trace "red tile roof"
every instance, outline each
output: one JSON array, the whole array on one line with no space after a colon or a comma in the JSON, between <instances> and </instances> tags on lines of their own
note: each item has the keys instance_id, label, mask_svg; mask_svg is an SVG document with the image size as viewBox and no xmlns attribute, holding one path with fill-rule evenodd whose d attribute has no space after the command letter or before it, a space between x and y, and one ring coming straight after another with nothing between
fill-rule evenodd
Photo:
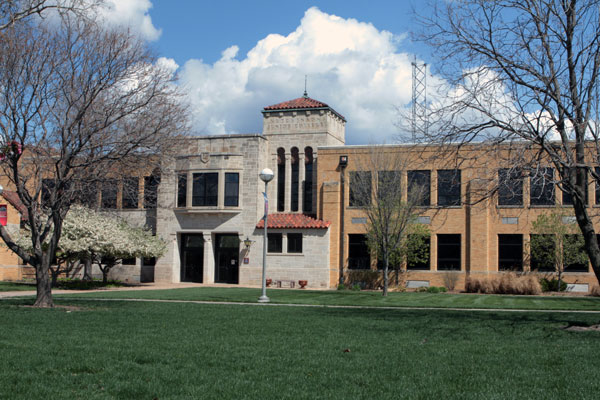
<instances>
[{"instance_id":1,"label":"red tile roof","mask_svg":"<svg viewBox=\"0 0 600 400\"><path fill-rule=\"evenodd\" d=\"M346 121L342 115L338 113L332 108L327 104L317 100L310 98L307 95L302 97L265 107L263 111L264 112L279 110L296 110L319 109L328 109L338 116L343 120Z\"/></svg>"},{"instance_id":2,"label":"red tile roof","mask_svg":"<svg viewBox=\"0 0 600 400\"><path fill-rule=\"evenodd\" d=\"M269 214L268 219L268 229L325 229L329 227L331 223L327 221L319 220L303 214L281 213L276 214ZM264 229L264 219L261 219L255 227L259 229Z\"/></svg>"},{"instance_id":3,"label":"red tile roof","mask_svg":"<svg viewBox=\"0 0 600 400\"><path fill-rule=\"evenodd\" d=\"M3 190L2 197L16 209L21 215L21 220L28 220L28 213L27 209L18 197L17 193L13 191Z\"/></svg>"}]
</instances>

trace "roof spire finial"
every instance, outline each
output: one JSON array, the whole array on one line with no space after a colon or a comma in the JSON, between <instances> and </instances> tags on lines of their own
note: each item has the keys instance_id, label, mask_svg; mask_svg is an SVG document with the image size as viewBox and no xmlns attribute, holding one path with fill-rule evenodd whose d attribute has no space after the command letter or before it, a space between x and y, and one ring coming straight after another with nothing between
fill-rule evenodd
<instances>
[{"instance_id":1,"label":"roof spire finial","mask_svg":"<svg viewBox=\"0 0 600 400\"><path fill-rule=\"evenodd\" d=\"M306 98L308 98L307 89L307 75L305 75L305 85L303 97Z\"/></svg>"}]
</instances>

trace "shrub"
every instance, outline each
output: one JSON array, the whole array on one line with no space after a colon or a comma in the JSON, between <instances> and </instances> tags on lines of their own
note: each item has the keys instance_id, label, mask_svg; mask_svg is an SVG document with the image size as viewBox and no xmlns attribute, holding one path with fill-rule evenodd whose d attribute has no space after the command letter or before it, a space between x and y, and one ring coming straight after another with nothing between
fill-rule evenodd
<instances>
[{"instance_id":1,"label":"shrub","mask_svg":"<svg viewBox=\"0 0 600 400\"><path fill-rule=\"evenodd\" d=\"M561 281L560 290L558 290L558 279L552 278L551 280L545 277L541 279L540 280L541 287L543 292L556 291L566 291L567 287L567 283L562 280Z\"/></svg>"},{"instance_id":2,"label":"shrub","mask_svg":"<svg viewBox=\"0 0 600 400\"><path fill-rule=\"evenodd\" d=\"M529 295L541 294L542 288L539 281L533 275L518 275L513 272L508 272L494 278L479 278L467 277L465 284L465 291L471 293L496 294L506 294Z\"/></svg>"},{"instance_id":3,"label":"shrub","mask_svg":"<svg viewBox=\"0 0 600 400\"><path fill-rule=\"evenodd\" d=\"M342 283L340 283L339 285L338 283L337 290L344 290L346 289L346 285Z\"/></svg>"},{"instance_id":4,"label":"shrub","mask_svg":"<svg viewBox=\"0 0 600 400\"><path fill-rule=\"evenodd\" d=\"M349 285L353 285L357 284L361 286L361 288L368 289L377 289L380 284L380 275L379 271L375 270L352 270L348 272L347 281Z\"/></svg>"},{"instance_id":5,"label":"shrub","mask_svg":"<svg viewBox=\"0 0 600 400\"><path fill-rule=\"evenodd\" d=\"M600 297L600 287L599 285L595 285L591 287L590 294L591 296Z\"/></svg>"},{"instance_id":6,"label":"shrub","mask_svg":"<svg viewBox=\"0 0 600 400\"><path fill-rule=\"evenodd\" d=\"M361 289L361 288L360 284L354 284L351 289L354 291L360 291Z\"/></svg>"},{"instance_id":7,"label":"shrub","mask_svg":"<svg viewBox=\"0 0 600 400\"><path fill-rule=\"evenodd\" d=\"M442 287L430 286L432 287L428 287L426 291L429 293L436 293L445 292L447 291L446 287L440 286Z\"/></svg>"},{"instance_id":8,"label":"shrub","mask_svg":"<svg viewBox=\"0 0 600 400\"><path fill-rule=\"evenodd\" d=\"M442 274L442 278L444 283L445 288L449 290L454 290L457 284L460 277L459 273L455 272L447 271Z\"/></svg>"}]
</instances>

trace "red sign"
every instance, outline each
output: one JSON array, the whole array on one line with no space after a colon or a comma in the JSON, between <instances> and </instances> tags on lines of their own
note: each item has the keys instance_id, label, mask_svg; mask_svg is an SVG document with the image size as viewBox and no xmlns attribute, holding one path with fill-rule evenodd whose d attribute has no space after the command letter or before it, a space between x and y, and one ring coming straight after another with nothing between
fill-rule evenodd
<instances>
[{"instance_id":1,"label":"red sign","mask_svg":"<svg viewBox=\"0 0 600 400\"><path fill-rule=\"evenodd\" d=\"M6 226L7 224L7 205L3 204L0 204L0 223L2 226Z\"/></svg>"}]
</instances>

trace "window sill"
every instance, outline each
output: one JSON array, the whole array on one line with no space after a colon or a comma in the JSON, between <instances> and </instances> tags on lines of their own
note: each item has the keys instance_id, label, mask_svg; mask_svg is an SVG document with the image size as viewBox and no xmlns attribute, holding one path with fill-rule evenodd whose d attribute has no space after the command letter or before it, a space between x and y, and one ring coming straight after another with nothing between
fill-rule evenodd
<instances>
[{"instance_id":1,"label":"window sill","mask_svg":"<svg viewBox=\"0 0 600 400\"><path fill-rule=\"evenodd\" d=\"M173 210L177 213L188 214L238 214L242 212L242 208L238 207L232 208L204 207L192 207L190 208L176 208Z\"/></svg>"},{"instance_id":2,"label":"window sill","mask_svg":"<svg viewBox=\"0 0 600 400\"><path fill-rule=\"evenodd\" d=\"M531 209L536 209L551 208L555 208L556 206L556 204L549 204L547 205L529 205L528 208Z\"/></svg>"},{"instance_id":3,"label":"window sill","mask_svg":"<svg viewBox=\"0 0 600 400\"><path fill-rule=\"evenodd\" d=\"M304 256L304 253L275 253L267 252L267 255L270 256Z\"/></svg>"},{"instance_id":4,"label":"window sill","mask_svg":"<svg viewBox=\"0 0 600 400\"><path fill-rule=\"evenodd\" d=\"M522 205L496 205L496 208L499 209L521 209L525 207Z\"/></svg>"}]
</instances>

